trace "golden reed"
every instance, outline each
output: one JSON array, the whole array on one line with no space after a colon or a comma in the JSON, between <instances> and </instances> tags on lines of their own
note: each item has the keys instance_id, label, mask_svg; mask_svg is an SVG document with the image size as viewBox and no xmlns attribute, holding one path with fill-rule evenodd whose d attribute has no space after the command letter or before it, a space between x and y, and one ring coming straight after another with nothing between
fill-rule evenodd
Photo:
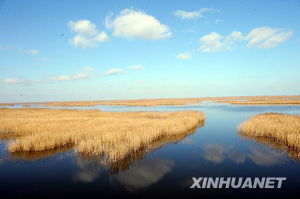
<instances>
[{"instance_id":1,"label":"golden reed","mask_svg":"<svg viewBox=\"0 0 300 199\"><path fill-rule=\"evenodd\" d=\"M288 147L295 150L300 150L300 115L293 115L278 113L262 113L264 114L259 114L252 117L248 120L244 121L238 128L238 131L243 135L248 136L263 137L272 138L276 141L282 143Z\"/></svg>"},{"instance_id":2,"label":"golden reed","mask_svg":"<svg viewBox=\"0 0 300 199\"><path fill-rule=\"evenodd\" d=\"M184 105L192 103L200 103L200 100L197 98L167 98L165 99L150 99L130 100L108 100L88 101L75 101L55 102L51 102L45 103L46 108L47 107L55 107L55 106L59 107L70 106L86 106L107 105L112 105L133 106L159 106L166 105L170 106L179 105Z\"/></svg>"},{"instance_id":3,"label":"golden reed","mask_svg":"<svg viewBox=\"0 0 300 199\"><path fill-rule=\"evenodd\" d=\"M242 101L232 100L218 100L215 102L220 103L228 103L236 105L300 105L300 99L265 99L263 100L246 100Z\"/></svg>"},{"instance_id":4,"label":"golden reed","mask_svg":"<svg viewBox=\"0 0 300 199\"><path fill-rule=\"evenodd\" d=\"M163 136L180 134L203 124L205 118L202 113L195 111L161 112L104 112L96 110L74 110L52 109L10 109L2 108L0 111L0 138L13 140L7 145L10 152L31 151L43 151L56 149L64 147L74 147L76 151L93 155L104 155L111 162L117 161L137 151Z\"/></svg>"}]
</instances>

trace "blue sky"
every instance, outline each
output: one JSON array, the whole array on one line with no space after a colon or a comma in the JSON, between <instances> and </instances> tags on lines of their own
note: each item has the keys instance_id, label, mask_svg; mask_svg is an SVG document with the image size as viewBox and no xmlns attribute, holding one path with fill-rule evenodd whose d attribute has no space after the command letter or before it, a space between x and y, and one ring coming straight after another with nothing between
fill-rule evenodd
<instances>
[{"instance_id":1,"label":"blue sky","mask_svg":"<svg viewBox=\"0 0 300 199\"><path fill-rule=\"evenodd\" d=\"M127 1L58 1L34 0L20 1L14 0L6 1L0 0L0 102L115 99L220 96L263 95L277 95L300 94L300 2L296 0L276 1L270 0L258 1L188 1L155 1L151 0Z\"/></svg>"}]
</instances>

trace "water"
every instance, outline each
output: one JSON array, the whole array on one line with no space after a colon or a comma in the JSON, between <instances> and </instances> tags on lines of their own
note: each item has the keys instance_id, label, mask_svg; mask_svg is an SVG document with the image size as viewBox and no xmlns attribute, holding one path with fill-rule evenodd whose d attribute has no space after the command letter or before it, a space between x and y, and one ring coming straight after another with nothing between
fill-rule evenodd
<instances>
[{"instance_id":1,"label":"water","mask_svg":"<svg viewBox=\"0 0 300 199\"><path fill-rule=\"evenodd\" d=\"M205 124L192 134L182 138L173 138L168 141L164 140L157 144L154 151L141 152L137 157L114 165L104 164L98 157L86 157L76 153L71 149L63 149L46 153L30 154L9 154L5 149L5 141L0 144L0 186L1 198L20 198L24 197L41 198L83 197L87 198L94 197L113 197L117 196L144 197L160 196L189 197L193 196L210 198L217 197L233 197L237 196L250 197L258 196L269 197L288 197L300 195L300 163L297 157L298 153L286 150L282 147L273 145L266 140L253 140L242 137L236 131L237 126L244 120L256 114L264 112L279 112L293 114L300 114L300 106L242 106L206 102L185 106L133 107L119 106L73 107L79 109L100 109L104 111L162 111L195 110L203 112L206 118ZM287 177L282 189L190 189L192 182L192 177L215 177L221 177Z\"/></svg>"}]
</instances>

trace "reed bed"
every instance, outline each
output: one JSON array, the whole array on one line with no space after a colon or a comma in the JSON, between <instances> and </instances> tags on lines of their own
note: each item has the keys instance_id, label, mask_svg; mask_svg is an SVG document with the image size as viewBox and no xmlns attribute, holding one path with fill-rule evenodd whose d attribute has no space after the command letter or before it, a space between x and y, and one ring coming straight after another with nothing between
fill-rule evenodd
<instances>
[{"instance_id":1,"label":"reed bed","mask_svg":"<svg viewBox=\"0 0 300 199\"><path fill-rule=\"evenodd\" d=\"M23 107L27 107L27 108L32 106L29 104L25 104L21 106Z\"/></svg>"},{"instance_id":2,"label":"reed bed","mask_svg":"<svg viewBox=\"0 0 300 199\"><path fill-rule=\"evenodd\" d=\"M56 155L54 154L65 153L71 150L71 147L62 147L57 149L42 151L33 151L35 152L29 151L23 151L11 152L8 154L10 160L18 160L20 159L26 161L35 161L41 159L47 158Z\"/></svg>"},{"instance_id":3,"label":"reed bed","mask_svg":"<svg viewBox=\"0 0 300 199\"><path fill-rule=\"evenodd\" d=\"M273 141L279 142L285 145L291 149L299 151L300 149L300 115L293 115L278 113L262 113L264 114L259 114L252 117L248 120L243 122L238 128L241 135L256 137L262 137L271 138L275 140Z\"/></svg>"},{"instance_id":4,"label":"reed bed","mask_svg":"<svg viewBox=\"0 0 300 199\"><path fill-rule=\"evenodd\" d=\"M130 100L108 100L88 101L76 101L56 102L49 102L44 105L47 107L53 107L58 106L56 107L73 106L85 106L106 105L113 105L134 106L151 106L172 105L184 105L192 103L200 103L200 100L197 98L170 98L168 99L150 99Z\"/></svg>"},{"instance_id":5,"label":"reed bed","mask_svg":"<svg viewBox=\"0 0 300 199\"><path fill-rule=\"evenodd\" d=\"M107 168L110 168L111 173L117 173L120 171L122 171L130 169L130 166L134 164L136 162L144 157L145 155L150 153L168 144L175 144L194 132L195 132L196 128L201 126L205 123L203 121L196 127L185 132L184 132L177 134L167 134L159 138L154 140L148 144L143 146L141 149L130 154L130 155L123 159L117 160L119 161L112 162L100 156L94 156L90 154L84 153L79 153L77 157L80 161L85 162L91 160L96 160L97 161L99 166L103 166Z\"/></svg>"},{"instance_id":6,"label":"reed bed","mask_svg":"<svg viewBox=\"0 0 300 199\"><path fill-rule=\"evenodd\" d=\"M1 104L0 105L1 106L15 106L15 104L11 103L4 103L6 104L3 103Z\"/></svg>"},{"instance_id":7,"label":"reed bed","mask_svg":"<svg viewBox=\"0 0 300 199\"><path fill-rule=\"evenodd\" d=\"M88 162L93 161L97 166L102 167L109 168L112 173L116 173L120 171L128 170L135 162L143 158L147 154L151 153L151 152L160 148L168 144L175 144L194 132L197 128L193 128L188 131L177 134L168 134L159 138L148 144L144 146L139 150L132 153L127 157L114 162L108 161L104 158L98 155L93 155L82 152L77 154L77 160L84 164ZM17 160L21 159L27 161L33 161L50 157L56 154L61 153L66 153L72 149L72 147L63 147L51 150L41 151L27 151L9 152L9 159L13 160ZM202 122L198 127L202 126L204 123Z\"/></svg>"},{"instance_id":8,"label":"reed bed","mask_svg":"<svg viewBox=\"0 0 300 199\"><path fill-rule=\"evenodd\" d=\"M107 105L111 105L134 106L161 106L165 105L168 106L185 105L195 103L200 103L204 100L213 101L220 103L245 104L266 104L271 105L275 103L280 104L299 104L300 99L300 95L284 95L282 96L245 96L223 97L212 97L190 98L174 98L152 99L147 99L125 100L106 100L84 101L73 101L51 102L23 102L23 104L43 105L46 107L71 107L86 106ZM15 105L12 103L6 103L4 104L0 104L0 106L10 106ZM282 100L281 103L277 100ZM277 102L273 102L274 99ZM237 101L242 100L244 101Z\"/></svg>"},{"instance_id":9,"label":"reed bed","mask_svg":"<svg viewBox=\"0 0 300 199\"><path fill-rule=\"evenodd\" d=\"M291 99L295 99L299 98L300 100L300 95L282 95L278 96L241 96L223 97L211 97L199 98L202 100L214 100L222 102L222 101L233 100L233 101L238 100L275 100Z\"/></svg>"},{"instance_id":10,"label":"reed bed","mask_svg":"<svg viewBox=\"0 0 300 199\"><path fill-rule=\"evenodd\" d=\"M263 100L246 100L242 101L232 100L218 100L215 102L220 103L228 103L236 105L300 105L300 99L265 99Z\"/></svg>"},{"instance_id":11,"label":"reed bed","mask_svg":"<svg viewBox=\"0 0 300 199\"><path fill-rule=\"evenodd\" d=\"M110 162L116 162L141 149L146 147L151 143L167 135L174 135L186 132L204 123L204 115L198 111L158 112L104 112L96 110L80 110L46 109L8 109L2 108L0 111L0 138L5 139L12 139L7 148L10 152L33 151L43 151L56 149L64 147L73 147L78 152L93 155L100 155L105 157Z\"/></svg>"},{"instance_id":12,"label":"reed bed","mask_svg":"<svg viewBox=\"0 0 300 199\"><path fill-rule=\"evenodd\" d=\"M296 150L291 148L284 144L284 142L278 142L276 139L268 137L256 136L243 135L245 134L242 135L243 138L253 140L257 142L267 146L271 148L273 148L279 151L285 151L289 157L298 161L300 161L300 150Z\"/></svg>"},{"instance_id":13,"label":"reed bed","mask_svg":"<svg viewBox=\"0 0 300 199\"><path fill-rule=\"evenodd\" d=\"M155 99L149 99L127 100L109 100L87 101L78 101L56 102L51 102L45 103L46 108L47 107L52 107L56 106L60 107L69 106L85 106L106 105L113 105L136 106L157 106L166 105L170 106L183 105L194 103L201 103L201 101L206 100L211 100L223 102L225 101L232 100L233 103L237 101L234 100L264 100L283 99L300 98L300 95L291 95L289 96L248 96L226 97L213 97L191 98L177 98Z\"/></svg>"}]
</instances>

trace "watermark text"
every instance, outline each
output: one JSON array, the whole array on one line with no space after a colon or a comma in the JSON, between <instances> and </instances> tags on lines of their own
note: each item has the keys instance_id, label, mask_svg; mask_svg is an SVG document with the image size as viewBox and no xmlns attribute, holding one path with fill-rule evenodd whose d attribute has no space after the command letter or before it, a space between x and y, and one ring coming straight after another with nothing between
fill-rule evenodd
<instances>
[{"instance_id":1,"label":"watermark text","mask_svg":"<svg viewBox=\"0 0 300 199\"><path fill-rule=\"evenodd\" d=\"M193 184L189 187L192 188L233 188L235 189L240 188L244 189L245 188L255 189L257 188L272 189L276 188L279 189L281 188L283 183L286 179L286 177L253 177L255 178L247 177L246 178L240 177L201 177L195 178L197 177L192 177L193 181Z\"/></svg>"}]
</instances>

